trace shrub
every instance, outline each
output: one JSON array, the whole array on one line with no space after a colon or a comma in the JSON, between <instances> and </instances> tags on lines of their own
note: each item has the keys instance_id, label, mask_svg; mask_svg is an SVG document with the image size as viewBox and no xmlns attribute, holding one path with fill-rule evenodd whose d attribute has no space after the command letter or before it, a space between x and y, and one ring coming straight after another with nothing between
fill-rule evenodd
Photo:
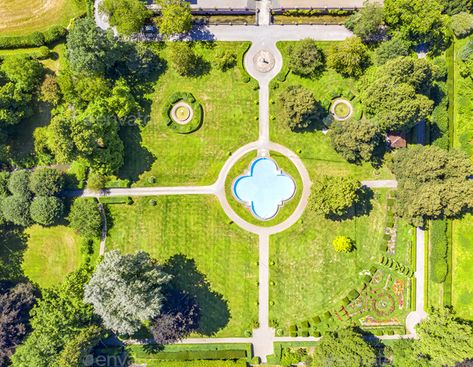
<instances>
[{"instance_id":1,"label":"shrub","mask_svg":"<svg viewBox=\"0 0 473 367\"><path fill-rule=\"evenodd\" d=\"M97 192L101 190L105 187L106 181L106 177L96 172L90 172L87 181L87 189L88 189L94 192Z\"/></svg>"},{"instance_id":2,"label":"shrub","mask_svg":"<svg viewBox=\"0 0 473 367\"><path fill-rule=\"evenodd\" d=\"M76 198L72 204L68 218L71 227L77 231L81 235L87 238L95 238L100 235L102 226L102 220L97 201L91 198Z\"/></svg>"},{"instance_id":3,"label":"shrub","mask_svg":"<svg viewBox=\"0 0 473 367\"><path fill-rule=\"evenodd\" d=\"M27 226L31 224L30 209L30 204L27 198L17 195L14 195L4 198L1 203L2 207L2 212L5 219L6 220L14 224L23 226Z\"/></svg>"},{"instance_id":4,"label":"shrub","mask_svg":"<svg viewBox=\"0 0 473 367\"><path fill-rule=\"evenodd\" d=\"M30 211L31 219L35 222L46 226L54 224L62 215L64 210L64 206L62 200L56 197L37 196L33 200L30 207Z\"/></svg>"},{"instance_id":5,"label":"shrub","mask_svg":"<svg viewBox=\"0 0 473 367\"><path fill-rule=\"evenodd\" d=\"M358 291L354 289L355 290L350 291L347 297L352 301L358 298L360 295Z\"/></svg>"},{"instance_id":6,"label":"shrub","mask_svg":"<svg viewBox=\"0 0 473 367\"><path fill-rule=\"evenodd\" d=\"M445 281L449 271L447 259L448 259L448 245L447 228L447 224L445 220L437 220L431 222L431 228L430 232L431 236L431 275L432 281L438 283L442 283Z\"/></svg>"},{"instance_id":7,"label":"shrub","mask_svg":"<svg viewBox=\"0 0 473 367\"><path fill-rule=\"evenodd\" d=\"M473 15L463 12L452 16L450 20L450 27L453 32L457 38L463 38L469 35L473 32Z\"/></svg>"},{"instance_id":8,"label":"shrub","mask_svg":"<svg viewBox=\"0 0 473 367\"><path fill-rule=\"evenodd\" d=\"M213 60L213 65L215 68L224 72L233 68L234 68L237 62L237 57L236 53L230 50L222 50L217 52Z\"/></svg>"},{"instance_id":9,"label":"shrub","mask_svg":"<svg viewBox=\"0 0 473 367\"><path fill-rule=\"evenodd\" d=\"M347 253L351 252L353 249L353 242L349 237L343 236L336 236L334 240L333 239L332 244L336 252L340 252Z\"/></svg>"},{"instance_id":10,"label":"shrub","mask_svg":"<svg viewBox=\"0 0 473 367\"><path fill-rule=\"evenodd\" d=\"M37 169L31 174L29 183L30 189L35 195L42 196L53 196L57 194L63 190L64 186L64 175L56 169L50 168L40 168L42 169Z\"/></svg>"},{"instance_id":11,"label":"shrub","mask_svg":"<svg viewBox=\"0 0 473 367\"><path fill-rule=\"evenodd\" d=\"M59 26L54 26L42 33L40 32L35 32L28 35L20 36L12 36L0 37L0 49L11 49L20 48L37 47L42 46L46 44L50 44L56 41L65 36L67 32L66 28Z\"/></svg>"},{"instance_id":12,"label":"shrub","mask_svg":"<svg viewBox=\"0 0 473 367\"><path fill-rule=\"evenodd\" d=\"M305 77L317 77L325 70L325 56L322 50L317 45L315 41L311 39L305 39L297 43L288 50L290 63L292 71L296 74Z\"/></svg>"},{"instance_id":13,"label":"shrub","mask_svg":"<svg viewBox=\"0 0 473 367\"><path fill-rule=\"evenodd\" d=\"M29 188L30 177L30 173L24 169L20 171L15 171L10 175L8 183L8 188L10 192L14 195L16 195L27 198L31 197L31 192Z\"/></svg>"}]
</instances>

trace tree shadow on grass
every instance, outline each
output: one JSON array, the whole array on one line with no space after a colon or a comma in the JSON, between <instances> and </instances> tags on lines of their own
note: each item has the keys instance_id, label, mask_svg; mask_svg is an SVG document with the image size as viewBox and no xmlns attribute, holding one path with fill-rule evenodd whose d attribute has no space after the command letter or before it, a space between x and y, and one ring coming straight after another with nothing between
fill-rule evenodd
<instances>
[{"instance_id":1,"label":"tree shadow on grass","mask_svg":"<svg viewBox=\"0 0 473 367\"><path fill-rule=\"evenodd\" d=\"M19 227L9 227L8 229L0 232L0 282L13 283L26 280L22 267L24 251L27 249L27 237Z\"/></svg>"},{"instance_id":2,"label":"tree shadow on grass","mask_svg":"<svg viewBox=\"0 0 473 367\"><path fill-rule=\"evenodd\" d=\"M342 215L332 214L327 215L326 218L335 221L343 221L352 219L358 217L369 215L373 207L371 202L374 197L374 193L372 189L364 186L358 190L358 199L356 203L351 207Z\"/></svg>"},{"instance_id":3,"label":"tree shadow on grass","mask_svg":"<svg viewBox=\"0 0 473 367\"><path fill-rule=\"evenodd\" d=\"M167 286L172 289L176 289L185 292L195 299L200 309L200 319L198 327L194 330L199 333L208 336L213 335L223 328L228 324L230 317L230 313L227 302L222 295L212 290L210 284L207 280L205 275L200 272L197 268L194 260L188 258L181 254L178 254L171 257L163 266L163 270L174 277Z\"/></svg>"},{"instance_id":4,"label":"tree shadow on grass","mask_svg":"<svg viewBox=\"0 0 473 367\"><path fill-rule=\"evenodd\" d=\"M118 175L119 178L124 179L128 179L132 181L137 181L142 173L149 170L156 158L147 148L143 147L142 143L141 130L137 125L132 125L130 126L125 126L121 128L119 134L124 144L124 163L120 169Z\"/></svg>"}]
</instances>

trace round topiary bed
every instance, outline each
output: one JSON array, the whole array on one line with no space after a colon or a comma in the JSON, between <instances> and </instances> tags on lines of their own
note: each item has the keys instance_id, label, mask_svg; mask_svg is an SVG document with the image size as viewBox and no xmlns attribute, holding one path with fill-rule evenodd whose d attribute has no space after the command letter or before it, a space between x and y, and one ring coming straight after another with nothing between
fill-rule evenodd
<instances>
[{"instance_id":1,"label":"round topiary bed","mask_svg":"<svg viewBox=\"0 0 473 367\"><path fill-rule=\"evenodd\" d=\"M167 126L174 132L182 134L187 134L195 131L199 129L203 120L203 110L201 105L191 93L179 92L181 93L175 93L169 97L169 98L163 109L163 118Z\"/></svg>"},{"instance_id":2,"label":"round topiary bed","mask_svg":"<svg viewBox=\"0 0 473 367\"><path fill-rule=\"evenodd\" d=\"M336 120L342 121L346 120L352 116L353 112L353 108L351 104L348 100L342 99L336 99L332 104L331 108L331 112L333 116Z\"/></svg>"}]
</instances>

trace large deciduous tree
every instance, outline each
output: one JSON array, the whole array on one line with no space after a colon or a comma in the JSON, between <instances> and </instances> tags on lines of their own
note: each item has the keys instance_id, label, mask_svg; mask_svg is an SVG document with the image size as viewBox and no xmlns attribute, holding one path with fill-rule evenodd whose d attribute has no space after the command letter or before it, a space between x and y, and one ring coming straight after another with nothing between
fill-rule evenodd
<instances>
[{"instance_id":1,"label":"large deciduous tree","mask_svg":"<svg viewBox=\"0 0 473 367\"><path fill-rule=\"evenodd\" d=\"M325 70L325 55L320 47L319 48L314 40L310 39L305 39L299 42L298 42L288 50L290 66L293 73L306 77L313 78L318 76Z\"/></svg>"},{"instance_id":2,"label":"large deciduous tree","mask_svg":"<svg viewBox=\"0 0 473 367\"><path fill-rule=\"evenodd\" d=\"M468 179L473 173L473 168L469 159L464 153L455 150L447 151L435 146L415 146L398 150L393 154L391 165L398 182L397 196L398 200L398 214L415 225L422 225L425 219L436 219L448 217L454 217L460 215L473 206L473 182Z\"/></svg>"},{"instance_id":3,"label":"large deciduous tree","mask_svg":"<svg viewBox=\"0 0 473 367\"><path fill-rule=\"evenodd\" d=\"M30 213L31 219L35 222L45 226L51 225L55 223L59 220L62 215L64 210L64 206L62 200L57 197L51 196L38 196L33 199L30 208Z\"/></svg>"},{"instance_id":4,"label":"large deciduous tree","mask_svg":"<svg viewBox=\"0 0 473 367\"><path fill-rule=\"evenodd\" d=\"M192 26L192 18L190 4L189 2L182 0L156 0L157 4L161 6L161 16L158 20L159 32L165 37L170 37L176 35L184 34L190 31Z\"/></svg>"},{"instance_id":5,"label":"large deciduous tree","mask_svg":"<svg viewBox=\"0 0 473 367\"><path fill-rule=\"evenodd\" d=\"M385 139L378 125L367 120L358 121L354 120L336 121L330 126L329 135L333 148L349 162L352 163L360 164L364 161L369 161L376 163L379 161L385 145Z\"/></svg>"},{"instance_id":6,"label":"large deciduous tree","mask_svg":"<svg viewBox=\"0 0 473 367\"><path fill-rule=\"evenodd\" d=\"M40 196L52 196L57 194L63 190L65 181L64 176L61 172L55 169L51 168L41 168L34 170L30 177L29 187L34 194Z\"/></svg>"},{"instance_id":7,"label":"large deciduous tree","mask_svg":"<svg viewBox=\"0 0 473 367\"><path fill-rule=\"evenodd\" d=\"M446 28L444 16L442 14L443 7L438 0L387 0L384 2L385 12L385 19L387 24L395 30L398 30L403 37L412 41L418 44L423 43L433 44L441 42L444 37Z\"/></svg>"},{"instance_id":8,"label":"large deciduous tree","mask_svg":"<svg viewBox=\"0 0 473 367\"><path fill-rule=\"evenodd\" d=\"M356 179L349 177L341 177L323 176L314 183L309 203L309 209L317 213L324 214L328 216L343 216L360 201L361 187L361 183Z\"/></svg>"},{"instance_id":9,"label":"large deciduous tree","mask_svg":"<svg viewBox=\"0 0 473 367\"><path fill-rule=\"evenodd\" d=\"M98 265L96 270L85 290L85 301L93 305L95 313L101 317L106 327L120 334L131 335L139 330L143 323L151 320L160 314L164 299L162 292L162 286L168 282L170 276L164 273L158 263L150 258L149 254L141 251L133 255L123 255L116 251L111 251L106 253L102 262Z\"/></svg>"},{"instance_id":10,"label":"large deciduous tree","mask_svg":"<svg viewBox=\"0 0 473 367\"><path fill-rule=\"evenodd\" d=\"M430 63L426 60L407 57L400 57L388 62L363 79L360 83L363 87L361 97L367 113L373 116L373 120L384 130L397 131L404 131L409 129L419 122L426 120L433 110L433 101L428 98L433 79L433 69Z\"/></svg>"},{"instance_id":11,"label":"large deciduous tree","mask_svg":"<svg viewBox=\"0 0 473 367\"><path fill-rule=\"evenodd\" d=\"M29 330L29 310L33 307L35 300L35 294L33 286L28 283L21 283L8 290L0 292L0 366L8 366L8 362L15 349L23 340Z\"/></svg>"},{"instance_id":12,"label":"large deciduous tree","mask_svg":"<svg viewBox=\"0 0 473 367\"><path fill-rule=\"evenodd\" d=\"M90 278L90 270L84 267L66 277L64 283L51 289L43 290L41 298L31 312L31 326L33 331L24 342L16 351L12 358L13 366L18 367L47 367L56 366L59 357L67 344L80 334L82 330L96 324L92 307L83 302L84 290L84 285Z\"/></svg>"},{"instance_id":13,"label":"large deciduous tree","mask_svg":"<svg viewBox=\"0 0 473 367\"><path fill-rule=\"evenodd\" d=\"M368 344L359 333L351 329L344 329L323 337L321 341L315 349L314 358L315 367L331 367L335 366L354 367L372 367L376 365L376 352L375 348Z\"/></svg>"},{"instance_id":14,"label":"large deciduous tree","mask_svg":"<svg viewBox=\"0 0 473 367\"><path fill-rule=\"evenodd\" d=\"M473 356L473 326L469 323L455 318L455 314L448 308L431 311L428 318L422 322L416 327L416 331L419 338L415 341L415 345L414 349L417 354L429 360L429 366L436 367L449 366L453 366L457 363L465 361Z\"/></svg>"},{"instance_id":15,"label":"large deciduous tree","mask_svg":"<svg viewBox=\"0 0 473 367\"><path fill-rule=\"evenodd\" d=\"M299 85L287 87L280 95L279 98L282 103L283 109L283 117L287 126L292 130L302 130L309 127L311 125L316 122L321 122L323 115L323 110L319 102L315 98L311 91Z\"/></svg>"},{"instance_id":16,"label":"large deciduous tree","mask_svg":"<svg viewBox=\"0 0 473 367\"><path fill-rule=\"evenodd\" d=\"M151 17L152 13L148 10L143 2L139 0L104 0L100 7L100 10L105 13L108 17L110 25L116 28L119 33L128 36L138 32L143 28L145 21Z\"/></svg>"},{"instance_id":17,"label":"large deciduous tree","mask_svg":"<svg viewBox=\"0 0 473 367\"><path fill-rule=\"evenodd\" d=\"M358 78L363 74L366 68L370 65L371 61L367 46L363 44L360 38L356 37L351 37L343 41L333 45L328 55L328 65L334 69L345 77L351 77Z\"/></svg>"},{"instance_id":18,"label":"large deciduous tree","mask_svg":"<svg viewBox=\"0 0 473 367\"><path fill-rule=\"evenodd\" d=\"M86 238L95 238L99 236L101 231L102 221L100 212L97 201L91 198L76 198L72 204L68 218L71 227L77 231L78 233Z\"/></svg>"},{"instance_id":19,"label":"large deciduous tree","mask_svg":"<svg viewBox=\"0 0 473 367\"><path fill-rule=\"evenodd\" d=\"M352 30L355 35L361 38L363 42L367 43L383 41L385 35L386 29L384 22L384 9L382 5L376 2L366 1L363 7L350 17L345 24L348 28Z\"/></svg>"}]
</instances>

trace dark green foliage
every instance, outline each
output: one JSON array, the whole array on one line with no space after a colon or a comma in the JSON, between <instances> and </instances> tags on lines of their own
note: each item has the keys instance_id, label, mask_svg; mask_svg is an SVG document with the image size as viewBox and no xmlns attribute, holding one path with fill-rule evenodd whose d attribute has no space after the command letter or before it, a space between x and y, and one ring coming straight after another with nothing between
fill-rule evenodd
<instances>
[{"instance_id":1,"label":"dark green foliage","mask_svg":"<svg viewBox=\"0 0 473 367\"><path fill-rule=\"evenodd\" d=\"M315 41L311 39L305 39L297 43L288 50L290 67L294 74L311 78L319 76L325 70L325 56L322 50L317 45Z\"/></svg>"},{"instance_id":2,"label":"dark green foliage","mask_svg":"<svg viewBox=\"0 0 473 367\"><path fill-rule=\"evenodd\" d=\"M168 100L163 107L163 112L162 114L164 123L173 131L177 133L184 134L192 133L200 128L202 124L203 120L203 109L201 105L195 98L191 93L178 92L171 95ZM189 104L193 110L193 117L188 123L184 124L180 124L173 120L171 114L172 109L175 104L179 102L179 101L183 101Z\"/></svg>"},{"instance_id":3,"label":"dark green foliage","mask_svg":"<svg viewBox=\"0 0 473 367\"><path fill-rule=\"evenodd\" d=\"M463 12L469 12L472 10L473 4L472 0L439 0L440 4L444 7L443 11L449 15L454 15Z\"/></svg>"},{"instance_id":4,"label":"dark green foliage","mask_svg":"<svg viewBox=\"0 0 473 367\"><path fill-rule=\"evenodd\" d=\"M349 292L348 297L351 301L355 300L356 299L360 296L359 292L357 290L353 290Z\"/></svg>"},{"instance_id":5,"label":"dark green foliage","mask_svg":"<svg viewBox=\"0 0 473 367\"><path fill-rule=\"evenodd\" d=\"M334 121L330 127L329 134L331 141L332 147L348 161L352 163L360 164L364 161L368 161L375 162L380 161L385 145L385 139L378 125L366 120L359 121L351 120L345 121Z\"/></svg>"},{"instance_id":6,"label":"dark green foliage","mask_svg":"<svg viewBox=\"0 0 473 367\"><path fill-rule=\"evenodd\" d=\"M72 342L80 334L82 330L94 324L94 319L92 307L83 303L85 283L90 279L90 270L82 268L67 277L64 283L51 289L43 290L41 298L31 313L31 324L33 331L28 337L23 345L18 348L12 359L14 366L21 367L48 367L55 366L59 357L67 344Z\"/></svg>"},{"instance_id":7,"label":"dark green foliage","mask_svg":"<svg viewBox=\"0 0 473 367\"><path fill-rule=\"evenodd\" d=\"M418 337L415 342L414 347L415 353L430 361L429 366L452 366L469 358L473 355L473 328L471 324L457 318L450 308L433 310L429 313L429 317L418 325L416 329Z\"/></svg>"},{"instance_id":8,"label":"dark green foliage","mask_svg":"<svg viewBox=\"0 0 473 367\"><path fill-rule=\"evenodd\" d=\"M86 359L88 355L91 355L92 348L96 346L101 340L105 333L101 326L93 325L83 329L71 339L67 341L58 358L57 365L59 367L63 367L82 366L86 364Z\"/></svg>"},{"instance_id":9,"label":"dark green foliage","mask_svg":"<svg viewBox=\"0 0 473 367\"><path fill-rule=\"evenodd\" d=\"M412 146L408 148L396 151L393 155L392 164L392 170L398 181L398 187L397 194L398 204L396 208L398 214L415 225L422 225L425 219L438 219L448 217L457 217L473 206L473 182L467 179L473 171L469 158L464 153L455 150L447 151L434 146Z\"/></svg>"},{"instance_id":10,"label":"dark green foliage","mask_svg":"<svg viewBox=\"0 0 473 367\"><path fill-rule=\"evenodd\" d=\"M448 249L447 224L445 220L436 220L431 222L430 237L431 244L430 261L431 280L437 283L442 283L445 281L448 274Z\"/></svg>"},{"instance_id":11,"label":"dark green foliage","mask_svg":"<svg viewBox=\"0 0 473 367\"><path fill-rule=\"evenodd\" d=\"M393 29L399 31L403 38L410 40L416 44L426 43L432 45L437 45L441 44L445 36L446 28L442 14L443 6L436 0L386 0L384 4L385 6L385 19L387 24Z\"/></svg>"},{"instance_id":12,"label":"dark green foliage","mask_svg":"<svg viewBox=\"0 0 473 367\"><path fill-rule=\"evenodd\" d=\"M345 24L349 29L353 31L355 35L359 37L366 43L382 41L385 35L384 14L384 10L382 5L376 2L371 2L367 1L361 9L351 16Z\"/></svg>"},{"instance_id":13,"label":"dark green foliage","mask_svg":"<svg viewBox=\"0 0 473 367\"><path fill-rule=\"evenodd\" d=\"M146 20L151 17L152 12L147 9L142 1L138 0L106 0L101 3L100 10L107 14L110 25L115 27L119 33L128 36L137 33L142 29Z\"/></svg>"},{"instance_id":14,"label":"dark green foliage","mask_svg":"<svg viewBox=\"0 0 473 367\"><path fill-rule=\"evenodd\" d=\"M6 171L0 171L0 197L4 197L9 195L8 184L10 173Z\"/></svg>"},{"instance_id":15,"label":"dark green foliage","mask_svg":"<svg viewBox=\"0 0 473 367\"><path fill-rule=\"evenodd\" d=\"M366 342L361 335L352 329L344 329L334 333L330 333L324 336L318 345L313 356L316 367L331 367L335 366L354 367L373 367L376 363L376 349Z\"/></svg>"},{"instance_id":16,"label":"dark green foliage","mask_svg":"<svg viewBox=\"0 0 473 367\"><path fill-rule=\"evenodd\" d=\"M0 290L0 366L8 366L8 361L15 349L23 340L29 330L29 310L33 307L35 300L35 292L33 286L28 283L18 283L14 288Z\"/></svg>"},{"instance_id":17,"label":"dark green foliage","mask_svg":"<svg viewBox=\"0 0 473 367\"><path fill-rule=\"evenodd\" d=\"M360 38L356 37L351 37L341 42L334 44L331 49L328 56L328 65L345 77L352 77L356 78L360 77L371 63L371 61L368 49L362 42Z\"/></svg>"},{"instance_id":18,"label":"dark green foliage","mask_svg":"<svg viewBox=\"0 0 473 367\"><path fill-rule=\"evenodd\" d=\"M315 122L320 122L324 113L320 103L316 101L311 91L301 86L288 86L280 95L279 97L283 105L284 119L288 127L292 130L300 130L305 129Z\"/></svg>"},{"instance_id":19,"label":"dark green foliage","mask_svg":"<svg viewBox=\"0 0 473 367\"><path fill-rule=\"evenodd\" d=\"M35 222L46 226L54 224L62 215L64 210L64 206L62 200L56 197L38 196L33 199L30 207L30 211L31 219Z\"/></svg>"},{"instance_id":20,"label":"dark green foliage","mask_svg":"<svg viewBox=\"0 0 473 367\"><path fill-rule=\"evenodd\" d=\"M25 170L20 170L18 171L14 171L10 176L8 182L8 189L13 195L17 195L23 197L28 198L32 195L29 187L30 179L30 172Z\"/></svg>"},{"instance_id":21,"label":"dark green foliage","mask_svg":"<svg viewBox=\"0 0 473 367\"><path fill-rule=\"evenodd\" d=\"M473 32L473 15L468 13L463 12L455 15L451 17L449 25L451 29L457 38L463 38L469 35Z\"/></svg>"},{"instance_id":22,"label":"dark green foliage","mask_svg":"<svg viewBox=\"0 0 473 367\"><path fill-rule=\"evenodd\" d=\"M112 51L115 46L115 42L112 35L106 33L97 27L93 18L86 18L77 20L67 36L67 56L72 72L97 75L103 75L108 70L113 67L118 55Z\"/></svg>"},{"instance_id":23,"label":"dark green foliage","mask_svg":"<svg viewBox=\"0 0 473 367\"><path fill-rule=\"evenodd\" d=\"M64 175L56 169L50 168L41 168L33 171L30 177L29 185L31 190L35 195L42 196L53 196L59 193L63 190L64 186Z\"/></svg>"},{"instance_id":24,"label":"dark green foliage","mask_svg":"<svg viewBox=\"0 0 473 367\"><path fill-rule=\"evenodd\" d=\"M383 129L390 131L397 131L408 130L420 121L425 120L431 114L433 107L433 101L428 98L433 79L433 69L431 63L423 59L415 59L408 57L402 57L387 62L362 81L363 89L361 97L366 110Z\"/></svg>"},{"instance_id":25,"label":"dark green foliage","mask_svg":"<svg viewBox=\"0 0 473 367\"><path fill-rule=\"evenodd\" d=\"M14 224L22 226L27 226L32 223L30 215L30 203L28 199L22 196L14 195L4 198L1 203L3 216L8 221Z\"/></svg>"},{"instance_id":26,"label":"dark green foliage","mask_svg":"<svg viewBox=\"0 0 473 367\"><path fill-rule=\"evenodd\" d=\"M410 52L411 42L400 37L394 37L387 42L382 42L376 50L376 62L378 65L382 65L391 60L401 56L408 56Z\"/></svg>"},{"instance_id":27,"label":"dark green foliage","mask_svg":"<svg viewBox=\"0 0 473 367\"><path fill-rule=\"evenodd\" d=\"M232 360L243 359L247 357L246 350L237 350L205 350L199 351L195 350L172 352L168 352L164 351L153 354L153 360L162 361L181 361L204 360Z\"/></svg>"},{"instance_id":28,"label":"dark green foliage","mask_svg":"<svg viewBox=\"0 0 473 367\"><path fill-rule=\"evenodd\" d=\"M304 365L311 366L312 358L308 354L307 348L283 348L280 361L280 365L283 367L289 367L303 363Z\"/></svg>"},{"instance_id":29,"label":"dark green foliage","mask_svg":"<svg viewBox=\"0 0 473 367\"><path fill-rule=\"evenodd\" d=\"M101 232L102 220L96 199L82 198L74 199L68 218L71 227L75 229L78 233L87 238L95 238L99 236Z\"/></svg>"}]
</instances>

